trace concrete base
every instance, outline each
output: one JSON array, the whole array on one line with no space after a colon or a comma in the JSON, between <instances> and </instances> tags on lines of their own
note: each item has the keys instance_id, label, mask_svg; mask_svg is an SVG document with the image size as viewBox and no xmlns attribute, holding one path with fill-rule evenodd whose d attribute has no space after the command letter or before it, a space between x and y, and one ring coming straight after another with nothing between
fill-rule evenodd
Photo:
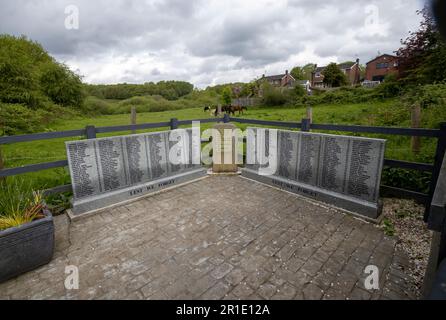
<instances>
[{"instance_id":1,"label":"concrete base","mask_svg":"<svg viewBox=\"0 0 446 320\"><path fill-rule=\"evenodd\" d=\"M199 169L183 173L173 176L149 182L139 185L97 196L86 199L75 201L73 203L72 209L67 211L71 220L75 220L82 216L82 217L89 216L108 209L138 200L139 199L158 192L174 188L182 185L187 184L207 176L206 169L201 168Z\"/></svg>"},{"instance_id":2,"label":"concrete base","mask_svg":"<svg viewBox=\"0 0 446 320\"><path fill-rule=\"evenodd\" d=\"M297 194L319 201L323 202L331 206L339 208L363 219L369 222L379 223L382 210L382 204L376 204L364 201L344 195L325 190L315 187L299 183L298 182L275 176L262 176L257 174L257 172L249 169L242 169L242 176L289 192Z\"/></svg>"},{"instance_id":3,"label":"concrete base","mask_svg":"<svg viewBox=\"0 0 446 320\"><path fill-rule=\"evenodd\" d=\"M239 169L238 171L234 172L213 172L213 170L212 168L207 171L207 173L208 175L213 176L238 176L242 174L241 170Z\"/></svg>"}]
</instances>

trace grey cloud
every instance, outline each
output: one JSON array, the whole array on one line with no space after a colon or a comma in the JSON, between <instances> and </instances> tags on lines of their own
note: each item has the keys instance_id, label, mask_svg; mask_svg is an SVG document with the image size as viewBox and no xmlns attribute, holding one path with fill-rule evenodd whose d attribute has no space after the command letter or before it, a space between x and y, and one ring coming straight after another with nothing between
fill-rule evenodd
<instances>
[{"instance_id":1,"label":"grey cloud","mask_svg":"<svg viewBox=\"0 0 446 320\"><path fill-rule=\"evenodd\" d=\"M354 59L357 55L364 61L374 56L378 50L391 53L398 48L400 39L418 26L418 18L413 13L422 6L421 0L408 2L400 0L347 0L342 2L333 0L291 0L239 2L234 0L229 4L225 1L185 0L58 0L0 0L0 33L19 35L23 34L41 43L51 54L81 70L87 79L97 82L132 82L165 80L169 77L192 81L201 86L229 77L235 77L247 72L260 72L277 68L285 63L293 63L293 57L310 49L316 54L307 59L315 60L333 57L340 61ZM387 37L360 32L366 18L365 7L371 4L380 8L380 22L388 24L389 32ZM64 8L71 4L78 5L80 12L80 30L66 30L64 26L65 15Z\"/></svg>"}]
</instances>

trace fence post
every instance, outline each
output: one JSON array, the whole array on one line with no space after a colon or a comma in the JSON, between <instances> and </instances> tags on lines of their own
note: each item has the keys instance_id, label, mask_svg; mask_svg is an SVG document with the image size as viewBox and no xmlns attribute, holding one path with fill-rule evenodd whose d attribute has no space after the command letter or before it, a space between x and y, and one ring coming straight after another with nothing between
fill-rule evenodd
<instances>
[{"instance_id":1,"label":"fence post","mask_svg":"<svg viewBox=\"0 0 446 320\"><path fill-rule=\"evenodd\" d=\"M432 178L430 183L429 192L429 202L426 206L424 217L424 221L427 223L430 211L431 203L437 184L443 160L446 150L446 122L440 123L440 134L438 140L435 157L434 168L432 174Z\"/></svg>"},{"instance_id":2,"label":"fence post","mask_svg":"<svg viewBox=\"0 0 446 320\"><path fill-rule=\"evenodd\" d=\"M4 170L4 163L1 147L0 148L0 172L3 168ZM0 177L0 185L6 182L6 177Z\"/></svg>"},{"instance_id":3,"label":"fence post","mask_svg":"<svg viewBox=\"0 0 446 320\"><path fill-rule=\"evenodd\" d=\"M96 130L95 126L88 125L87 127L86 125L86 138L89 139L95 139L96 137Z\"/></svg>"},{"instance_id":4,"label":"fence post","mask_svg":"<svg viewBox=\"0 0 446 320\"><path fill-rule=\"evenodd\" d=\"M131 108L131 125L136 125L137 123L137 115L136 108L137 107L133 106ZM136 134L136 130L132 130L132 134Z\"/></svg>"},{"instance_id":5,"label":"fence post","mask_svg":"<svg viewBox=\"0 0 446 320\"><path fill-rule=\"evenodd\" d=\"M304 119L306 118L302 119L301 127L301 131L304 132L310 132L311 128L311 124L310 119Z\"/></svg>"},{"instance_id":6,"label":"fence post","mask_svg":"<svg viewBox=\"0 0 446 320\"><path fill-rule=\"evenodd\" d=\"M171 130L175 130L178 129L178 119L174 118L173 117L170 121L170 126Z\"/></svg>"},{"instance_id":7,"label":"fence post","mask_svg":"<svg viewBox=\"0 0 446 320\"><path fill-rule=\"evenodd\" d=\"M412 117L412 123L411 127L414 128L420 128L421 122L421 108L419 104L413 105L411 119ZM413 153L417 154L420 152L421 148L421 137L417 136L413 136L411 139L411 148Z\"/></svg>"},{"instance_id":8,"label":"fence post","mask_svg":"<svg viewBox=\"0 0 446 320\"><path fill-rule=\"evenodd\" d=\"M310 123L313 123L313 112L312 107L307 107L306 112L306 118L310 120Z\"/></svg>"},{"instance_id":9,"label":"fence post","mask_svg":"<svg viewBox=\"0 0 446 320\"><path fill-rule=\"evenodd\" d=\"M223 118L223 122L225 123L229 123L230 122L230 118L228 114L226 113L225 113Z\"/></svg>"}]
</instances>

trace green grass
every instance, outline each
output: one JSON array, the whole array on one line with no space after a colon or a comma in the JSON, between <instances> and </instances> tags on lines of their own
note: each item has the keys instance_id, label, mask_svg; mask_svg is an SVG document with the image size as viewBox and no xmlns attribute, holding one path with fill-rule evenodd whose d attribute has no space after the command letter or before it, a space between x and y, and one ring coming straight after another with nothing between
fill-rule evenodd
<instances>
[{"instance_id":1,"label":"green grass","mask_svg":"<svg viewBox=\"0 0 446 320\"><path fill-rule=\"evenodd\" d=\"M378 103L374 102L369 104L322 105L313 108L314 123L348 124L353 125L373 125L377 126L390 125L405 127L410 126L410 113L399 110L398 122L393 124L395 113L391 108L397 103L396 99ZM2 146L3 155L6 167L15 167L30 164L54 161L66 159L64 142L81 139L83 137L74 137L70 138L46 140ZM390 136L371 134L361 134L365 136L388 139L386 155L387 158L421 162L432 162L436 143L435 139L422 139L422 152L418 155L414 155L410 149L410 137ZM101 116L93 118L78 118L57 121L48 129L56 131L79 129L83 128L87 125L104 126L112 126L129 124L131 115L125 114L117 115ZM300 122L305 116L306 112L305 108L265 108L251 108L241 117L256 119ZM202 108L187 109L161 112L139 113L137 117L137 123L151 123L168 121L172 118L183 120L206 118L212 117L207 113L203 112ZM46 188L69 183L70 179L66 169L60 168L23 175L24 177L31 180L36 189ZM105 135L100 135L99 137L127 134L131 132L121 132ZM143 132L164 130L169 128L159 128L159 129L139 131ZM212 124L202 125L202 129L210 128ZM425 119L431 119L433 115L426 115ZM239 125L244 130L248 125ZM427 122L422 126L429 127ZM343 132L336 132L337 135Z\"/></svg>"}]
</instances>

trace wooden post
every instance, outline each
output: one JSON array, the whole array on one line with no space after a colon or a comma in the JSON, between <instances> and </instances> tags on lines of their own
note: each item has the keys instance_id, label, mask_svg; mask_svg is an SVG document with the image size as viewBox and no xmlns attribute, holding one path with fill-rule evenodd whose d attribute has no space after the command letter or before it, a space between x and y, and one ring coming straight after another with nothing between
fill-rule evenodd
<instances>
[{"instance_id":1,"label":"wooden post","mask_svg":"<svg viewBox=\"0 0 446 320\"><path fill-rule=\"evenodd\" d=\"M4 170L4 162L2 154L2 151L0 147L0 172L3 168ZM0 184L2 184L6 182L6 177L0 177Z\"/></svg>"},{"instance_id":2,"label":"wooden post","mask_svg":"<svg viewBox=\"0 0 446 320\"><path fill-rule=\"evenodd\" d=\"M310 123L313 123L313 114L312 107L307 107L306 112L306 118L310 120Z\"/></svg>"},{"instance_id":3,"label":"wooden post","mask_svg":"<svg viewBox=\"0 0 446 320\"><path fill-rule=\"evenodd\" d=\"M136 125L137 123L137 115L136 108L137 107L133 106L131 108L131 125ZM132 134L136 134L136 130L132 130Z\"/></svg>"},{"instance_id":4,"label":"wooden post","mask_svg":"<svg viewBox=\"0 0 446 320\"><path fill-rule=\"evenodd\" d=\"M87 125L86 128L86 138L89 139L96 139L96 130L95 126L89 125Z\"/></svg>"},{"instance_id":5,"label":"wooden post","mask_svg":"<svg viewBox=\"0 0 446 320\"><path fill-rule=\"evenodd\" d=\"M421 108L419 104L415 104L412 109L411 120L411 127L414 128L420 128L421 124ZM421 137L417 136L415 136L411 138L411 148L413 153L418 154L421 150Z\"/></svg>"}]
</instances>

